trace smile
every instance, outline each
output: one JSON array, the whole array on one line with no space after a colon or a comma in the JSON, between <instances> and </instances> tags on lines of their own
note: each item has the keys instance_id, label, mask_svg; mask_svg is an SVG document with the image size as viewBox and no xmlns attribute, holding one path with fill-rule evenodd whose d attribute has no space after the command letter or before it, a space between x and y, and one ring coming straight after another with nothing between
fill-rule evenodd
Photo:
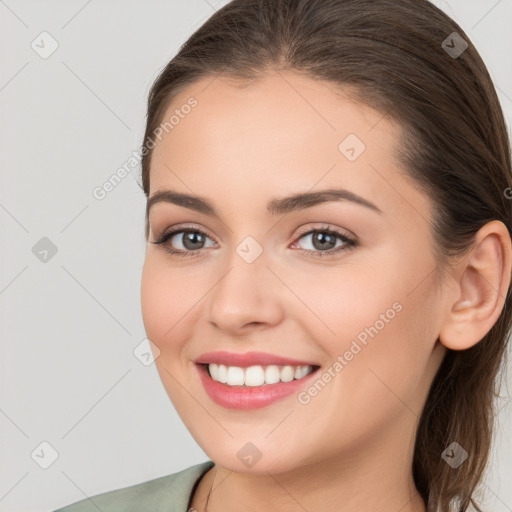
<instances>
[{"instance_id":1,"label":"smile","mask_svg":"<svg viewBox=\"0 0 512 512\"><path fill-rule=\"evenodd\" d=\"M319 370L320 366L308 365L304 366L278 365L242 367L228 366L212 363L208 364L195 364L200 380L207 394L213 402L228 409L250 410L265 407L280 401L293 394L300 392ZM226 382L221 381L225 376Z\"/></svg>"}]
</instances>

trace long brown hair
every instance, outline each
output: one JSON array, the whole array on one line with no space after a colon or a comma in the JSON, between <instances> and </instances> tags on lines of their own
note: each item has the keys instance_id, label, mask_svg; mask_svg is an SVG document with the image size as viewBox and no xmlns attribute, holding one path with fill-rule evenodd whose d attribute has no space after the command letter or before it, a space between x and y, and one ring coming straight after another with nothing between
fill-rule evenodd
<instances>
[{"instance_id":1,"label":"long brown hair","mask_svg":"<svg viewBox=\"0 0 512 512\"><path fill-rule=\"evenodd\" d=\"M432 226L432 236L441 275L451 266L452 258L463 254L469 249L479 228L493 219L501 220L512 234L511 203L504 192L512 186L510 145L503 115L495 89L482 59L460 26L427 0L234 0L216 12L191 36L161 72L150 90L142 163L142 184L145 195L149 194L151 150L149 145L172 98L187 86L208 75L253 79L272 69L298 71L311 78L331 81L350 91L358 99L398 122L403 129L402 138L395 154L410 178L428 195L435 205ZM413 477L429 511L465 511L471 504L480 511L474 498L488 461L495 419L494 398L497 394L501 365L505 368L507 335L511 326L511 296L509 287L504 307L497 321L481 341L469 349L460 351L448 350L434 379L419 422L413 461ZM455 440L468 452L468 459L455 470L440 455ZM449 48L458 50L460 54L449 53ZM148 235L148 220L146 215L146 239Z\"/></svg>"}]
</instances>

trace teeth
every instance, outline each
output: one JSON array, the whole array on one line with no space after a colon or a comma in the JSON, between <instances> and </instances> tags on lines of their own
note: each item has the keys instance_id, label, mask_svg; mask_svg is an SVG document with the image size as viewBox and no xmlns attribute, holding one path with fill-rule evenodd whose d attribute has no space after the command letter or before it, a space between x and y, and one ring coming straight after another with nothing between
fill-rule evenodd
<instances>
[{"instance_id":1,"label":"teeth","mask_svg":"<svg viewBox=\"0 0 512 512\"><path fill-rule=\"evenodd\" d=\"M266 367L265 372L265 383L268 384L272 384L280 382L280 370L278 366L274 365L271 365Z\"/></svg>"},{"instance_id":2,"label":"teeth","mask_svg":"<svg viewBox=\"0 0 512 512\"><path fill-rule=\"evenodd\" d=\"M253 366L245 368L221 365L211 363L208 366L209 373L213 380L233 386L259 386L281 382L289 382L293 380L302 378L309 374L313 369L311 365L301 366L284 366L270 365L265 367L261 366Z\"/></svg>"},{"instance_id":3,"label":"teeth","mask_svg":"<svg viewBox=\"0 0 512 512\"><path fill-rule=\"evenodd\" d=\"M241 368L237 368L237 370L241 370L244 375L243 382L246 386L262 386L265 382L265 374L263 368L260 366L254 366L246 368L245 373ZM232 381L228 381L230 385Z\"/></svg>"},{"instance_id":4,"label":"teeth","mask_svg":"<svg viewBox=\"0 0 512 512\"><path fill-rule=\"evenodd\" d=\"M227 379L226 383L230 384L231 385L236 385L240 386L244 384L244 371L242 368L236 367L228 367L227 370Z\"/></svg>"}]
</instances>

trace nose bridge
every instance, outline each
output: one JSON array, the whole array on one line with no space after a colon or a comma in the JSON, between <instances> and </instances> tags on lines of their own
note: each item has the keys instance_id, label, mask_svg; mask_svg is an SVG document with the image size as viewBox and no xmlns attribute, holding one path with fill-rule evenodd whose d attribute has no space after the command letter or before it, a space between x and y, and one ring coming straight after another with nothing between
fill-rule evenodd
<instances>
[{"instance_id":1,"label":"nose bridge","mask_svg":"<svg viewBox=\"0 0 512 512\"><path fill-rule=\"evenodd\" d=\"M234 249L225 262L225 269L212 291L209 301L209 320L220 328L225 329L238 329L249 323L272 323L277 321L280 315L280 302L276 296L279 292L277 280L271 271L267 268L268 260L262 246L255 238L248 236L243 239Z\"/></svg>"}]
</instances>

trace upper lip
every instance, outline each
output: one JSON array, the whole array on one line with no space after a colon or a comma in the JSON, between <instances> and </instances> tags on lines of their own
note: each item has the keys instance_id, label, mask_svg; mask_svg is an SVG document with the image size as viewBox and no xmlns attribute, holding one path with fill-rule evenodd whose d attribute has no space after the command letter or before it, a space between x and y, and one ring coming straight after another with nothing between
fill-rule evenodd
<instances>
[{"instance_id":1,"label":"upper lip","mask_svg":"<svg viewBox=\"0 0 512 512\"><path fill-rule=\"evenodd\" d=\"M205 352L194 361L198 364L209 364L214 363L229 366L243 367L275 365L284 366L288 365L293 366L307 366L305 365L318 366L315 362L298 360L263 352L254 352L238 353L223 351Z\"/></svg>"}]
</instances>

